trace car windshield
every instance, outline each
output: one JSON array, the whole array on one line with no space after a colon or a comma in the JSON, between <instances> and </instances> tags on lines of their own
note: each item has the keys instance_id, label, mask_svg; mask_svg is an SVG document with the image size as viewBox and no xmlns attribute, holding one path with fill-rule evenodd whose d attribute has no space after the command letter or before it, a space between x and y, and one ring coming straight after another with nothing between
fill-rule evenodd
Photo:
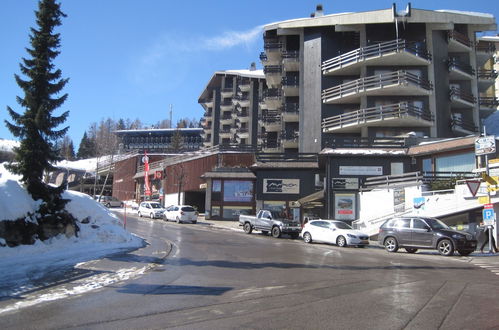
<instances>
[{"instance_id":1,"label":"car windshield","mask_svg":"<svg viewBox=\"0 0 499 330\"><path fill-rule=\"evenodd\" d=\"M189 207L182 207L181 210L185 212L193 212L196 210L192 207L188 206Z\"/></svg>"},{"instance_id":2,"label":"car windshield","mask_svg":"<svg viewBox=\"0 0 499 330\"><path fill-rule=\"evenodd\" d=\"M162 208L160 204L158 203L150 203L151 207L157 209Z\"/></svg>"},{"instance_id":3,"label":"car windshield","mask_svg":"<svg viewBox=\"0 0 499 330\"><path fill-rule=\"evenodd\" d=\"M339 229L351 229L349 230L353 229L347 224L343 222L334 222L333 225L334 226Z\"/></svg>"},{"instance_id":4,"label":"car windshield","mask_svg":"<svg viewBox=\"0 0 499 330\"><path fill-rule=\"evenodd\" d=\"M425 222L433 229L450 229L447 225L440 220L435 218L424 218Z\"/></svg>"}]
</instances>

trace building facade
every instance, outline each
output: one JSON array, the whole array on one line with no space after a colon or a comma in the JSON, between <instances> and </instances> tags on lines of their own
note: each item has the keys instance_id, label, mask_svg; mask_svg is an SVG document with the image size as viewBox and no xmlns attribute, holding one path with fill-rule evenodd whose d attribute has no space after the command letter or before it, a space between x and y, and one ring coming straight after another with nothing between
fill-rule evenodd
<instances>
[{"instance_id":1,"label":"building facade","mask_svg":"<svg viewBox=\"0 0 499 330\"><path fill-rule=\"evenodd\" d=\"M201 94L199 98L198 102L204 109L204 115L202 120L203 130L202 134L204 147L210 147L222 144L249 145L255 146L257 144L259 105L259 100L264 87L264 76L262 70L257 70L253 63L251 70L236 70L218 71L214 74Z\"/></svg>"},{"instance_id":2,"label":"building facade","mask_svg":"<svg viewBox=\"0 0 499 330\"><path fill-rule=\"evenodd\" d=\"M142 152L146 151L149 153L177 153L195 151L200 149L203 145L201 135L204 129L200 128L172 128L156 129L152 128L150 129L124 130L117 130L115 133L118 139L120 153L127 152Z\"/></svg>"},{"instance_id":3,"label":"building facade","mask_svg":"<svg viewBox=\"0 0 499 330\"><path fill-rule=\"evenodd\" d=\"M477 32L497 30L493 15L448 11L434 11L414 9L409 5L405 11L400 11L394 6L389 9L365 12L324 15L320 6L313 17L269 24L264 27L264 52L261 56L268 88L263 97L267 108L282 115L287 107L297 107L299 121L282 123L284 130L274 132L264 131L267 142L271 137L281 151L287 151L285 142L289 134L298 135L298 152L318 152L344 138L390 137L413 133L417 136L440 137L454 137L480 133L481 117L480 94L494 83L496 72L482 66L494 53L489 49L477 47Z\"/></svg>"}]
</instances>

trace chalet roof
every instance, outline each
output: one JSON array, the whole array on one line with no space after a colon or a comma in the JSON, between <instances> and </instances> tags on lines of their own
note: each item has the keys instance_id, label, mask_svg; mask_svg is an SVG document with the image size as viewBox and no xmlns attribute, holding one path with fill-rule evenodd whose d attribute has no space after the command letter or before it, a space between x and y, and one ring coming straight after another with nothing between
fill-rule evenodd
<instances>
[{"instance_id":1,"label":"chalet roof","mask_svg":"<svg viewBox=\"0 0 499 330\"><path fill-rule=\"evenodd\" d=\"M429 154L445 152L465 149L474 148L474 143L478 136L467 136L467 137L444 139L446 140L440 140L428 142L423 142L418 145L410 147L408 151L408 156L417 156Z\"/></svg>"}]
</instances>

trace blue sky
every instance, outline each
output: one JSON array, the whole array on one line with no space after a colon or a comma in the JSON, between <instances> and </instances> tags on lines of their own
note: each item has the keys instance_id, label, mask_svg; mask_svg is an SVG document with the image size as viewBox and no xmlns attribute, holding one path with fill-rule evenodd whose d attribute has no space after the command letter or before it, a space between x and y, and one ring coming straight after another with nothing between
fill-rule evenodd
<instances>
[{"instance_id":1,"label":"blue sky","mask_svg":"<svg viewBox=\"0 0 499 330\"><path fill-rule=\"evenodd\" d=\"M64 90L69 96L68 101L55 114L70 110L70 116L65 125L70 126L69 134L77 146L91 122L98 122L103 118L139 118L146 126L168 118L169 104L173 105L173 121L184 117L200 119L204 110L196 101L215 70L247 69L252 61L260 68L259 55L263 49L262 26L272 22L309 16L314 11L316 4L322 3L326 14L372 10L389 8L394 1L326 1L252 0L229 1L223 0L201 1L145 0L64 0L61 9L67 14L58 30L62 39L60 54L55 64L70 81ZM14 139L3 123L10 119L6 110L7 105L19 112L25 111L16 104L16 96L23 96L13 77L14 73L19 74L19 64L22 57L27 57L25 48L29 46L28 36L30 27L35 27L34 11L38 2L34 0L0 0L0 7L0 109L0 138ZM499 7L494 0L456 1L426 1L412 1L412 7L422 9L448 9L489 13L499 17ZM396 2L400 9L405 8L407 2Z\"/></svg>"}]
</instances>

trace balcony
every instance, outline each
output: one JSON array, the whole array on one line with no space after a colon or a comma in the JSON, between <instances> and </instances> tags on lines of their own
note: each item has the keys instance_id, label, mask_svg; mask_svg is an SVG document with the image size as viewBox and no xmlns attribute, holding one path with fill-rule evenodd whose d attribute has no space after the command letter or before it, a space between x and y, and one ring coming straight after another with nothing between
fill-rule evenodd
<instances>
[{"instance_id":1,"label":"balcony","mask_svg":"<svg viewBox=\"0 0 499 330\"><path fill-rule=\"evenodd\" d=\"M299 136L298 131L289 131L291 132L282 131L280 136L281 144L282 148L287 149L294 149L298 148L298 140Z\"/></svg>"},{"instance_id":2,"label":"balcony","mask_svg":"<svg viewBox=\"0 0 499 330\"><path fill-rule=\"evenodd\" d=\"M234 94L234 89L231 87L227 87L229 88L225 88L221 89L221 94L222 98L228 98L233 96Z\"/></svg>"},{"instance_id":3,"label":"balcony","mask_svg":"<svg viewBox=\"0 0 499 330\"><path fill-rule=\"evenodd\" d=\"M280 152L282 151L281 146L281 144L276 140L272 140L264 138L263 141L262 145L261 143L262 151L264 152L273 153Z\"/></svg>"},{"instance_id":4,"label":"balcony","mask_svg":"<svg viewBox=\"0 0 499 330\"><path fill-rule=\"evenodd\" d=\"M452 107L457 108L464 108L462 107L468 108L473 107L476 102L476 98L473 94L469 93L468 93L460 88L456 87L451 87L449 94L449 95L451 102Z\"/></svg>"},{"instance_id":5,"label":"balcony","mask_svg":"<svg viewBox=\"0 0 499 330\"><path fill-rule=\"evenodd\" d=\"M451 120L451 128L454 133L459 134L466 135L470 135L474 134L478 132L478 128L474 123L473 121L463 119L457 116L453 116Z\"/></svg>"},{"instance_id":6,"label":"balcony","mask_svg":"<svg viewBox=\"0 0 499 330\"><path fill-rule=\"evenodd\" d=\"M281 131L282 126L281 123L281 117L278 111L274 111L270 110L268 111L267 111L263 114L259 116L259 122L260 126L264 127L267 132L277 132Z\"/></svg>"},{"instance_id":7,"label":"balcony","mask_svg":"<svg viewBox=\"0 0 499 330\"><path fill-rule=\"evenodd\" d=\"M241 92L249 92L251 88L251 83L250 79L244 78L239 82L238 87Z\"/></svg>"},{"instance_id":8,"label":"balcony","mask_svg":"<svg viewBox=\"0 0 499 330\"><path fill-rule=\"evenodd\" d=\"M235 121L234 120L232 116L232 113L227 113L227 112L223 114L220 119L220 123L223 125L231 124Z\"/></svg>"},{"instance_id":9,"label":"balcony","mask_svg":"<svg viewBox=\"0 0 499 330\"><path fill-rule=\"evenodd\" d=\"M283 122L298 122L299 120L299 104L297 103L285 103L281 114Z\"/></svg>"},{"instance_id":10,"label":"balcony","mask_svg":"<svg viewBox=\"0 0 499 330\"><path fill-rule=\"evenodd\" d=\"M211 111L205 111L204 115L203 115L205 120L211 120L213 116L213 111L209 110Z\"/></svg>"},{"instance_id":11,"label":"balcony","mask_svg":"<svg viewBox=\"0 0 499 330\"><path fill-rule=\"evenodd\" d=\"M434 122L433 115L428 111L423 110L407 102L398 103L386 105L363 109L323 119L322 124L323 133L359 133L362 127L431 127Z\"/></svg>"},{"instance_id":12,"label":"balcony","mask_svg":"<svg viewBox=\"0 0 499 330\"><path fill-rule=\"evenodd\" d=\"M212 108L213 106L213 98L208 98L200 100L200 103L204 104L206 108Z\"/></svg>"},{"instance_id":13,"label":"balcony","mask_svg":"<svg viewBox=\"0 0 499 330\"><path fill-rule=\"evenodd\" d=\"M493 70L479 69L477 72L479 90L483 91L487 89L494 84L498 76L498 75L497 71Z\"/></svg>"},{"instance_id":14,"label":"balcony","mask_svg":"<svg viewBox=\"0 0 499 330\"><path fill-rule=\"evenodd\" d=\"M482 66L488 60L493 57L494 54L496 50L495 43L480 40L476 45L475 47L476 51L476 56L477 64L478 66Z\"/></svg>"},{"instance_id":15,"label":"balcony","mask_svg":"<svg viewBox=\"0 0 499 330\"><path fill-rule=\"evenodd\" d=\"M475 74L475 71L472 66L463 63L458 60L459 59L454 58L450 58L448 61L448 65L449 77L450 80L466 80L473 79Z\"/></svg>"},{"instance_id":16,"label":"balcony","mask_svg":"<svg viewBox=\"0 0 499 330\"><path fill-rule=\"evenodd\" d=\"M498 109L499 107L499 98L497 97L479 97L480 112L487 116Z\"/></svg>"},{"instance_id":17,"label":"balcony","mask_svg":"<svg viewBox=\"0 0 499 330\"><path fill-rule=\"evenodd\" d=\"M219 131L219 135L221 139L226 138L233 138L233 134L230 127L228 128L224 128Z\"/></svg>"},{"instance_id":18,"label":"balcony","mask_svg":"<svg viewBox=\"0 0 499 330\"><path fill-rule=\"evenodd\" d=\"M283 51L282 54L282 60L283 66L285 71L299 71L300 66L299 57L299 51Z\"/></svg>"},{"instance_id":19,"label":"balcony","mask_svg":"<svg viewBox=\"0 0 499 330\"><path fill-rule=\"evenodd\" d=\"M281 59L281 52L283 45L283 44L276 39L264 39L264 48L266 56L267 61L280 61Z\"/></svg>"},{"instance_id":20,"label":"balcony","mask_svg":"<svg viewBox=\"0 0 499 330\"><path fill-rule=\"evenodd\" d=\"M360 68L366 65L374 65L378 66L383 65L391 66L412 65L428 65L432 59L431 54L426 51L426 47L423 43L409 42L405 40L398 39L369 46L360 48L346 53L323 62L322 69L324 75L360 75Z\"/></svg>"},{"instance_id":21,"label":"balcony","mask_svg":"<svg viewBox=\"0 0 499 330\"><path fill-rule=\"evenodd\" d=\"M238 143L241 143L241 139L248 139L249 137L249 130L246 128L241 128L236 132L236 136L235 136Z\"/></svg>"},{"instance_id":22,"label":"balcony","mask_svg":"<svg viewBox=\"0 0 499 330\"><path fill-rule=\"evenodd\" d=\"M372 96L379 95L390 95L394 96L411 95L428 95L432 93L433 87L431 82L409 72L401 70L388 73L362 78L339 85L322 91L322 97L323 103L330 104L353 103L360 103L360 97L364 95Z\"/></svg>"},{"instance_id":23,"label":"balcony","mask_svg":"<svg viewBox=\"0 0 499 330\"><path fill-rule=\"evenodd\" d=\"M268 65L264 67L264 72L266 80L268 86L272 86L272 87L280 85L282 76L282 66L278 65Z\"/></svg>"},{"instance_id":24,"label":"balcony","mask_svg":"<svg viewBox=\"0 0 499 330\"><path fill-rule=\"evenodd\" d=\"M448 46L449 52L470 52L472 48L472 43L470 39L465 35L456 31L449 31L447 32L447 36Z\"/></svg>"},{"instance_id":25,"label":"balcony","mask_svg":"<svg viewBox=\"0 0 499 330\"><path fill-rule=\"evenodd\" d=\"M232 110L234 105L233 104L231 100L225 100L227 101L223 101L220 105L220 109L223 111L230 111Z\"/></svg>"},{"instance_id":26,"label":"balcony","mask_svg":"<svg viewBox=\"0 0 499 330\"><path fill-rule=\"evenodd\" d=\"M282 89L284 93L285 96L298 96L299 94L299 77L297 76L284 76L286 77L282 77Z\"/></svg>"},{"instance_id":27,"label":"balcony","mask_svg":"<svg viewBox=\"0 0 499 330\"><path fill-rule=\"evenodd\" d=\"M240 122L245 122L249 121L249 112L247 110L237 111L237 116L236 120L238 120Z\"/></svg>"},{"instance_id":28,"label":"balcony","mask_svg":"<svg viewBox=\"0 0 499 330\"><path fill-rule=\"evenodd\" d=\"M266 104L269 109L278 109L282 104L282 100L283 98L281 89L273 88L265 90L264 89L263 96Z\"/></svg>"},{"instance_id":29,"label":"balcony","mask_svg":"<svg viewBox=\"0 0 499 330\"><path fill-rule=\"evenodd\" d=\"M242 94L244 95L236 95L233 99L233 103L237 104L241 107L249 107L251 102L250 101L249 96L246 94Z\"/></svg>"}]
</instances>

